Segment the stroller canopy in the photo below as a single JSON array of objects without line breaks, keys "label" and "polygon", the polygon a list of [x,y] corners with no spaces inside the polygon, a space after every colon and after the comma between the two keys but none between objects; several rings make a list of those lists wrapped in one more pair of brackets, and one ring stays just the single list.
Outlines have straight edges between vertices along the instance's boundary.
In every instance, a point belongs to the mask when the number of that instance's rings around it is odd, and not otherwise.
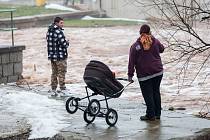
[{"label": "stroller canopy", "polygon": [[103,63],[99,61],[93,60],[91,60],[86,66],[83,78],[85,82],[90,89],[94,91],[94,93],[102,95],[113,98],[117,98],[120,96],[123,91],[124,86],[119,82],[115,79],[115,76],[108,66]]}]

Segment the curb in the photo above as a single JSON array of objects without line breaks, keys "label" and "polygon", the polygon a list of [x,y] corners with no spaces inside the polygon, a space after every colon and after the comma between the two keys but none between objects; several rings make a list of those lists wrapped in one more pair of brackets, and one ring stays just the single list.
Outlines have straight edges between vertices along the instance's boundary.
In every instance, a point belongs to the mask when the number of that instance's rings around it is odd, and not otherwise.
[{"label": "curb", "polygon": [[[54,18],[54,17],[58,16],[62,17],[66,19],[78,19],[82,17],[87,15],[97,17],[104,16],[104,14],[102,14],[98,11],[81,11],[79,12],[69,12],[54,14],[50,14],[40,15],[30,16],[18,17],[14,18],[14,22],[15,28],[21,29],[22,28],[27,28],[36,27],[45,26],[50,24]],[[8,18],[6,19],[0,19],[0,28],[10,28],[10,19]]]}]

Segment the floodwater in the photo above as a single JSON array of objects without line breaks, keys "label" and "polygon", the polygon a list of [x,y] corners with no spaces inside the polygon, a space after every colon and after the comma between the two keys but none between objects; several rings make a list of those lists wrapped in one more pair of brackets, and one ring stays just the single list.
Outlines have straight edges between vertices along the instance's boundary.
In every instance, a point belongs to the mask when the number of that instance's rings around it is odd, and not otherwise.
[{"label": "floodwater", "polygon": [[[198,131],[197,126],[200,126],[200,121],[194,120],[196,118],[191,118],[197,125],[188,121],[190,114],[199,112],[204,107],[203,111],[208,111],[208,104],[210,85],[208,78],[205,78],[209,71],[208,66],[204,66],[204,69],[191,85],[189,84],[182,85],[180,78],[180,71],[182,67],[182,62],[166,64],[172,57],[176,56],[175,52],[170,51],[165,44],[166,48],[164,53],[161,55],[164,66],[164,76],[161,85],[161,91],[163,114],[160,124],[155,125],[150,125],[144,122],[139,122],[139,115],[145,114],[145,108],[143,100],[137,80],[134,76],[134,83],[125,89],[120,99],[127,99],[122,102],[118,100],[113,106],[116,108],[120,115],[119,121],[116,127],[108,130],[104,119],[98,118],[95,124],[86,127],[82,117],[82,112],[74,115],[67,114],[64,106],[65,102],[52,100],[43,95],[37,90],[39,94],[33,92],[23,91],[3,86],[1,89],[3,100],[2,105],[7,107],[8,111],[14,111],[14,106],[16,115],[21,116],[26,116],[32,126],[32,138],[52,136],[58,132],[62,128],[67,128],[62,131],[65,133],[74,131],[83,134],[88,134],[88,137],[101,138],[105,136],[109,136],[113,138],[126,139],[132,135],[133,140],[148,136],[162,139],[171,137],[175,131],[177,136],[187,136],[184,134],[192,134],[191,128],[194,128],[193,132]],[[68,71],[66,77],[66,81],[70,90],[77,94],[85,96],[85,91],[83,77],[84,70],[87,63],[91,60],[96,60],[101,61],[108,65],[112,71],[116,72],[116,77],[127,78],[127,66],[129,49],[133,42],[137,39],[139,26],[118,26],[116,27],[86,28],[65,28],[66,38],[70,40],[68,63]],[[39,28],[33,28],[17,30],[14,32],[15,38],[15,45],[24,45],[27,47],[23,52],[23,74],[24,79],[18,82],[18,85],[26,87],[28,85],[34,89],[44,88],[45,95],[50,88],[50,80],[51,68],[50,63],[47,59],[47,52],[45,35],[48,28],[41,27]],[[193,76],[196,75],[197,65],[203,60],[201,56],[197,56],[189,66],[191,70],[186,72],[185,82],[192,80]],[[6,45],[11,45],[11,32],[1,32],[0,37],[1,44]],[[168,114],[168,108],[172,106],[175,107],[182,107],[186,108],[183,114]],[[209,127],[203,119],[203,127]],[[130,134],[127,128],[133,125],[132,129]],[[159,35],[154,33],[155,36],[163,42]],[[49,133],[39,133],[50,129]],[[152,135],[151,129],[158,134]],[[167,125],[171,122],[174,127]],[[126,102],[131,100],[132,104]],[[183,125],[184,122],[189,124]],[[127,84],[125,81],[121,83]],[[177,125],[181,126],[178,129]],[[64,134],[66,137],[68,134]],[[182,119],[180,120],[180,115]]]},{"label": "floodwater", "polygon": [[[70,46],[68,50],[69,54],[68,61],[68,71],[66,77],[66,84],[72,84],[79,83],[84,84],[83,79],[83,75],[86,64],[91,60],[98,60],[103,62],[109,66],[111,70],[115,72],[117,77],[122,77],[127,78],[127,68],[129,48],[138,36],[139,26],[118,26],[116,27],[84,28],[72,28],[66,27],[64,31],[67,39],[70,39]],[[179,107],[183,107],[199,111],[208,100],[209,96],[210,84],[209,80],[205,78],[209,71],[208,65],[204,67],[203,71],[199,75],[192,84],[182,84],[182,80],[180,75],[180,71],[184,64],[181,62],[177,64],[173,63],[165,64],[173,57],[177,55],[168,49],[166,44],[164,44],[166,47],[165,52],[161,55],[164,66],[164,75],[161,86],[162,103],[164,107],[168,107],[172,106]],[[26,48],[23,52],[23,74],[24,80],[20,81],[19,84],[42,85],[49,88],[50,82],[51,67],[50,63],[47,59],[47,52],[45,36],[46,34],[47,28],[42,27],[38,28],[21,29],[14,32],[15,38],[15,45],[26,45]],[[142,100],[142,98],[137,80],[134,76],[134,84],[128,87],[122,96],[131,100]],[[185,74],[185,82],[191,81],[197,72],[197,65],[203,60],[201,56],[197,56],[189,66],[190,69]],[[0,39],[1,44],[11,44],[11,32],[1,32]],[[160,35],[153,33],[159,40],[163,42]]]}]

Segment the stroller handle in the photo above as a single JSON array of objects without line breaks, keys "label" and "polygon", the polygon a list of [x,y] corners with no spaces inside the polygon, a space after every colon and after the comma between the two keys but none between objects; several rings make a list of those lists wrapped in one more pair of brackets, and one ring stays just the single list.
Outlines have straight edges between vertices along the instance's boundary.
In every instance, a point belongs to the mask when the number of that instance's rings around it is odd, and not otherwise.
[{"label": "stroller handle", "polygon": [[[129,80],[126,78],[116,78],[116,80],[120,80],[127,81]],[[135,82],[132,80],[133,81],[128,81],[131,83]]]},{"label": "stroller handle", "polygon": [[[127,87],[135,81],[132,81],[134,80],[130,81],[129,82],[127,85],[125,85],[123,89],[114,94],[115,95],[120,93],[124,91],[126,87]],[[128,80],[129,79],[121,78],[116,78],[117,80],[121,80],[128,81]]]}]

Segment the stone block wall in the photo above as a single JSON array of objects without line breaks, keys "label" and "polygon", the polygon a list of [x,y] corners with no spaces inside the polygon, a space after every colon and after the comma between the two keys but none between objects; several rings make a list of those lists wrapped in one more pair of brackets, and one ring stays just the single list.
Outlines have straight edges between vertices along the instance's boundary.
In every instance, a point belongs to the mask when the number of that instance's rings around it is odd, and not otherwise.
[{"label": "stone block wall", "polygon": [[8,83],[15,82],[20,79],[21,79],[22,75],[23,65],[22,61],[23,59],[23,51],[25,48],[25,46],[1,46],[0,44],[0,83]]}]

